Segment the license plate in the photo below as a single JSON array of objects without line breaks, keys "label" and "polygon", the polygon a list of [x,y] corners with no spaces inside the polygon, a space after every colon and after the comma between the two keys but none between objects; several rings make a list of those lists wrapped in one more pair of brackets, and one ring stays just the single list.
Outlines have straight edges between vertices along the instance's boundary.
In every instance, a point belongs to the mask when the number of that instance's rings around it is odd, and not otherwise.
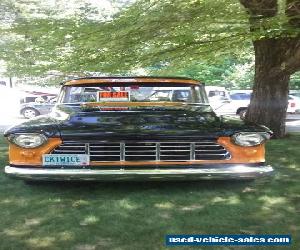
[{"label": "license plate", "polygon": [[85,154],[47,154],[43,155],[43,165],[48,166],[52,165],[59,166],[82,166],[89,165],[89,155]]}]

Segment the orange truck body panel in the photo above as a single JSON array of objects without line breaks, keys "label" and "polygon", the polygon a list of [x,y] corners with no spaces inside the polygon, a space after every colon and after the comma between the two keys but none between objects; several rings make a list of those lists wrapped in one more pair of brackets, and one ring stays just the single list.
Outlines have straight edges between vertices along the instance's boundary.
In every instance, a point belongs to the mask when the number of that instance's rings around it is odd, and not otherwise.
[{"label": "orange truck body panel", "polygon": [[[245,147],[239,146],[231,142],[230,137],[221,137],[218,139],[218,143],[223,146],[229,151],[231,155],[231,159],[221,160],[199,160],[179,162],[173,161],[123,161],[101,162],[91,162],[90,164],[94,166],[120,166],[124,165],[128,166],[149,165],[181,165],[204,164],[210,164],[235,163],[240,164],[251,163],[260,163],[265,161],[265,145],[261,144],[257,146],[249,147]],[[9,154],[10,164],[17,165],[23,165],[35,167],[42,167],[42,155],[50,153],[53,149],[60,145],[62,142],[60,138],[49,138],[47,143],[37,148],[31,149],[27,149],[19,147],[11,143],[9,145]]]},{"label": "orange truck body panel", "polygon": [[9,158],[10,164],[17,165],[35,166],[42,165],[42,155],[51,152],[55,147],[59,146],[62,142],[60,138],[49,138],[47,142],[39,147],[35,148],[22,148],[12,143],[9,143]]},{"label": "orange truck body panel", "polygon": [[195,85],[199,85],[200,83],[201,82],[194,80],[190,79],[186,79],[166,78],[152,78],[142,77],[140,78],[130,78],[126,79],[122,78],[106,78],[82,79],[76,79],[65,82],[63,85],[68,86],[80,85],[89,84],[98,84],[105,83],[103,84],[116,83],[124,83],[128,82],[133,83],[159,83],[157,84],[166,83],[173,83],[184,84],[191,85],[189,84]]}]

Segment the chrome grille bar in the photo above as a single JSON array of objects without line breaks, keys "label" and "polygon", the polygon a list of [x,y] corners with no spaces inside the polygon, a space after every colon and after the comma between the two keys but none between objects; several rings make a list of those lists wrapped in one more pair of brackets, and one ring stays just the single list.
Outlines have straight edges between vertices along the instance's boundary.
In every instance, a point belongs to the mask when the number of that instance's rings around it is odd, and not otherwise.
[{"label": "chrome grille bar", "polygon": [[86,154],[90,155],[90,160],[97,162],[122,161],[179,161],[202,160],[225,160],[231,158],[230,154],[223,146],[218,144],[216,140],[204,140],[202,141],[178,141],[180,142],[172,141],[143,141],[105,142],[90,142],[85,143],[75,142],[65,142],[52,151],[53,154]]},{"label": "chrome grille bar", "polygon": [[190,144],[190,160],[195,160],[195,144],[196,143],[192,142]]},{"label": "chrome grille bar", "polygon": [[88,154],[89,156],[90,152],[90,148],[89,143],[85,143],[85,154]]},{"label": "chrome grille bar", "polygon": [[160,161],[160,155],[161,151],[160,148],[160,144],[158,141],[156,144],[156,161]]},{"label": "chrome grille bar", "polygon": [[125,143],[121,142],[120,145],[120,161],[125,161]]}]

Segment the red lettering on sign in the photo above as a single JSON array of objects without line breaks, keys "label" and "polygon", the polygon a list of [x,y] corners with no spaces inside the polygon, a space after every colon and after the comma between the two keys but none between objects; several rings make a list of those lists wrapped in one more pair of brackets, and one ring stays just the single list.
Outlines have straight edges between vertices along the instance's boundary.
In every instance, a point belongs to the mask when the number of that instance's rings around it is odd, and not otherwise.
[{"label": "red lettering on sign", "polygon": [[128,98],[129,94],[129,93],[125,91],[113,92],[106,91],[103,91],[99,92],[100,99],[103,98]]}]

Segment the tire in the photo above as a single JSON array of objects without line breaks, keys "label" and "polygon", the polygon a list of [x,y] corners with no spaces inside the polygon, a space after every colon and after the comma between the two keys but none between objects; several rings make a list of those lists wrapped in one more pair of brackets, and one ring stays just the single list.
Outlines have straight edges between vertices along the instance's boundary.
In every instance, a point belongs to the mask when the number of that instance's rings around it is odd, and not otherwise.
[{"label": "tire", "polygon": [[247,109],[242,109],[238,111],[238,116],[239,114],[240,119],[244,120],[246,115]]},{"label": "tire", "polygon": [[41,114],[35,109],[33,108],[24,108],[21,113],[23,113],[21,114],[25,117],[24,118],[28,119],[36,117],[37,116]]}]

